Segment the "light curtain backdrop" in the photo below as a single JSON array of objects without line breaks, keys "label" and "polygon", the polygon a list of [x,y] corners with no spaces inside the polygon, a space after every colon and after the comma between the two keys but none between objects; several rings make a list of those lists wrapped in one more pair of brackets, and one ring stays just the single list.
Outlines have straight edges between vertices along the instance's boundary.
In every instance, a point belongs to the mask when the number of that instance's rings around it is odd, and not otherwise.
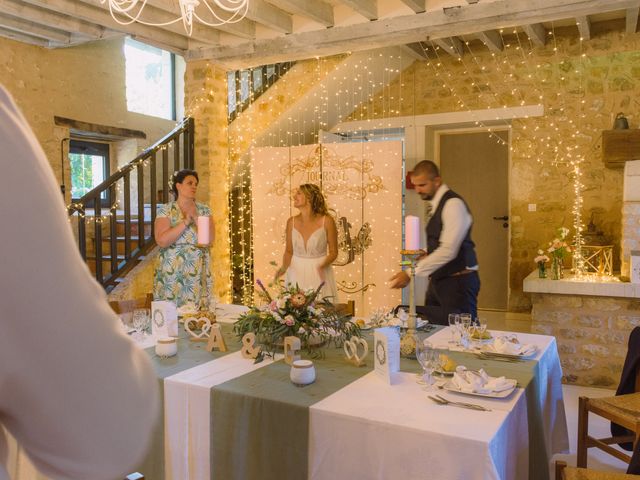
[{"label": "light curtain backdrop", "polygon": [[254,265],[255,279],[260,279],[265,283],[272,281],[275,271],[270,262],[281,263],[285,242],[285,227],[287,219],[298,212],[292,205],[291,194],[302,183],[314,183],[321,187],[329,208],[341,225],[350,224],[349,230],[339,227],[339,255],[337,261],[346,265],[333,265],[339,292],[339,304],[353,299],[356,304],[356,315],[364,316],[378,308],[391,308],[401,302],[401,292],[387,288],[387,281],[394,272],[398,271],[402,244],[402,141],[382,141],[341,144],[320,144],[285,147],[271,147],[253,148],[251,161]]}]

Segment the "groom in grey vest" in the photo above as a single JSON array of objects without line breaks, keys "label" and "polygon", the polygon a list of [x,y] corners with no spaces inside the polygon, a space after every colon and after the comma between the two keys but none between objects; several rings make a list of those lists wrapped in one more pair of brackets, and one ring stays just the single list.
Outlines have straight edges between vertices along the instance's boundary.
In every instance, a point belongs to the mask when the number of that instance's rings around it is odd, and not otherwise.
[{"label": "groom in grey vest", "polygon": [[[471,235],[472,219],[470,211],[464,200],[443,183],[437,165],[425,159],[417,164],[411,174],[411,181],[422,199],[430,202],[432,214],[426,226],[427,252],[418,262],[416,269],[416,275],[429,277],[429,284],[426,294],[424,311],[430,322],[442,325],[448,325],[448,313],[470,313],[474,320],[477,316],[477,298],[480,287],[477,259]],[[409,284],[409,277],[403,270],[391,278],[391,288],[402,288]]]}]

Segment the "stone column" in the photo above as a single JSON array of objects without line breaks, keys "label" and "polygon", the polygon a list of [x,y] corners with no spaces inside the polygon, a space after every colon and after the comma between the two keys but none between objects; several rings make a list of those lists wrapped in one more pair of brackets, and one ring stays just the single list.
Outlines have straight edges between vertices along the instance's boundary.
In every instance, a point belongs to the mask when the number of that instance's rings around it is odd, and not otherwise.
[{"label": "stone column", "polygon": [[211,252],[211,268],[214,284],[214,291],[220,301],[230,302],[230,254],[229,231],[229,171],[226,70],[207,61],[187,62],[185,77],[185,115],[194,117],[195,123],[195,166],[200,178],[198,193],[199,201],[205,202],[210,206],[215,224],[215,242]]},{"label": "stone column", "polygon": [[633,250],[640,250],[640,160],[626,162],[624,167],[622,221],[621,244],[621,276],[625,277],[629,277],[630,271],[630,252]]}]

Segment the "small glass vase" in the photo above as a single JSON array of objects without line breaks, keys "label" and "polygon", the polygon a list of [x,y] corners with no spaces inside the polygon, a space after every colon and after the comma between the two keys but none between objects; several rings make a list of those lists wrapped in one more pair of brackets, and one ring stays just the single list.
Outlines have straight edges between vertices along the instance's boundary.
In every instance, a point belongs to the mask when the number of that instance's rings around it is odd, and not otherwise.
[{"label": "small glass vase", "polygon": [[561,258],[556,258],[554,257],[552,262],[552,266],[551,277],[554,280],[559,280],[563,278],[563,263]]},{"label": "small glass vase", "polygon": [[538,267],[538,274],[539,278],[547,278],[546,267],[545,262],[539,262],[537,263]]}]

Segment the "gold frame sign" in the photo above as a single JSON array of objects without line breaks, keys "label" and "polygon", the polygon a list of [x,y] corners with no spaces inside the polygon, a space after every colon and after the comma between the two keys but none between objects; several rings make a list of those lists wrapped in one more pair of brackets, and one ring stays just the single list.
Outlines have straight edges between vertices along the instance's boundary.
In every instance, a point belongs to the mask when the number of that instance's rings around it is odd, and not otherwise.
[{"label": "gold frame sign", "polygon": [[401,247],[402,189],[402,143],[398,141],[320,144],[286,147],[269,147],[253,148],[251,156],[254,269],[254,278],[271,281],[276,271],[270,262],[281,263],[285,242],[285,226],[288,218],[298,212],[292,205],[291,194],[302,183],[312,183],[321,187],[338,227],[339,256],[333,265],[339,292],[337,303],[346,303],[349,299],[356,302],[356,315],[368,315],[373,309],[393,307],[402,301],[400,291],[387,288],[387,280],[397,270],[398,252]]}]

